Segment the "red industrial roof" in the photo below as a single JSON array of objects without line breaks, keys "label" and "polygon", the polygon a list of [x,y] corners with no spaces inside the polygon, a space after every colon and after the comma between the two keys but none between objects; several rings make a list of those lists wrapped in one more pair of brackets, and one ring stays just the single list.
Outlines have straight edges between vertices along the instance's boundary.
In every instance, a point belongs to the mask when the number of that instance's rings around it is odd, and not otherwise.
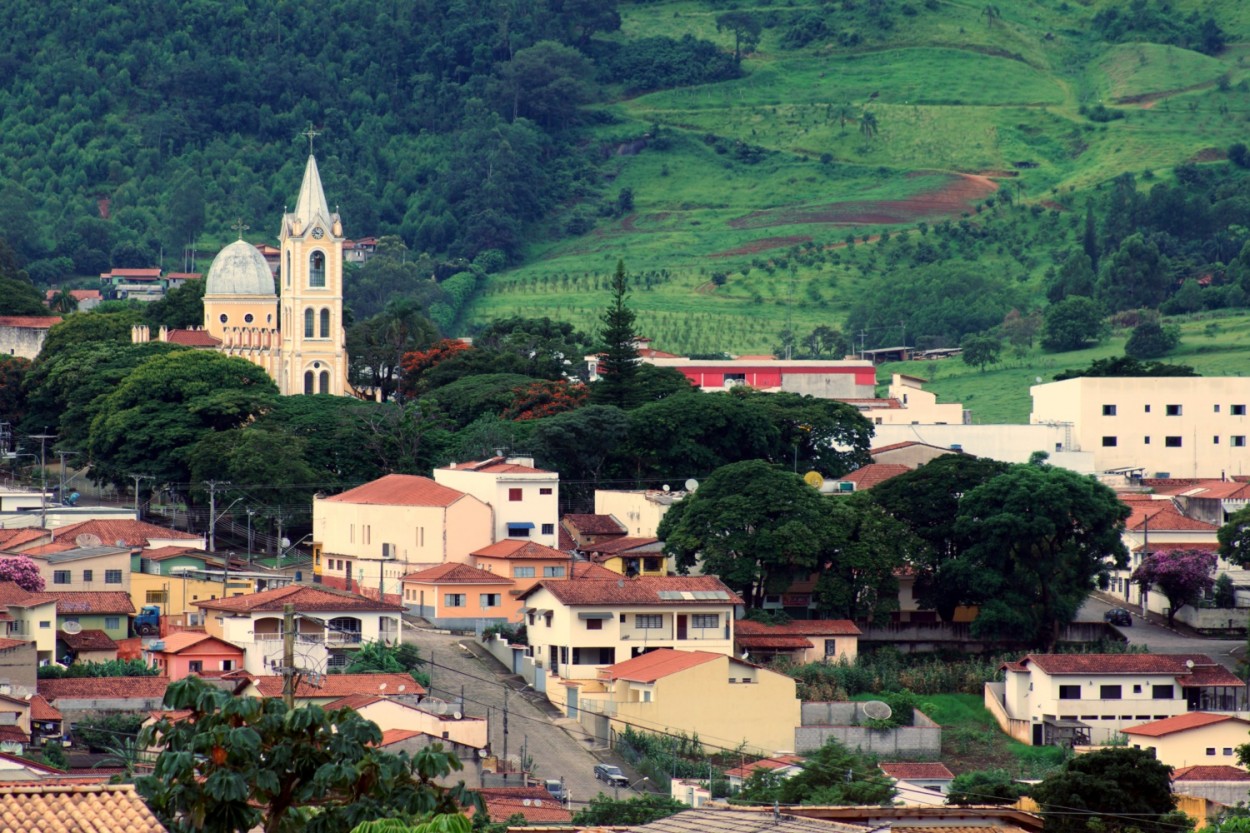
[{"label": "red industrial roof", "polygon": [[1250,781],[1250,772],[1239,768],[1227,765],[1195,765],[1176,769],[1172,777],[1172,781],[1220,781],[1243,782]]},{"label": "red industrial roof", "polygon": [[601,674],[612,680],[622,679],[642,683],[652,683],[661,678],[675,674],[693,667],[723,658],[727,655],[700,651],[678,651],[673,649],[663,648],[642,654],[631,659],[601,669]]},{"label": "red industrial roof", "polygon": [[[371,674],[329,674],[322,679],[319,686],[314,687],[305,680],[301,681],[295,693],[296,698],[341,698],[356,694],[367,693],[391,696],[425,695],[427,691],[408,674],[392,673]],[[254,683],[262,697],[278,697],[283,695],[283,678],[274,674],[257,678]]]},{"label": "red industrial roof", "polygon": [[448,506],[465,497],[465,493],[437,483],[430,478],[403,474],[391,474],[323,500],[328,502],[376,505]]},{"label": "red industrial roof", "polygon": [[149,546],[152,539],[161,540],[201,540],[201,536],[136,520],[120,520],[94,519],[70,525],[55,530],[55,534],[58,539],[74,540],[78,535],[91,534],[97,536],[104,546],[121,546],[142,547]]},{"label": "red industrial roof", "polygon": [[743,600],[714,576],[682,577],[643,577],[625,578],[613,573],[613,580],[543,580],[519,597],[525,599],[543,587],[565,605],[691,605],[714,606],[743,604]]},{"label": "red industrial roof", "polygon": [[623,535],[629,530],[612,515],[608,514],[567,514],[563,516],[562,521],[570,525],[579,532],[586,535]]},{"label": "red industrial roof", "polygon": [[887,776],[900,780],[953,780],[954,775],[942,762],[915,763],[911,762],[903,762],[899,763],[880,763],[879,767]]},{"label": "red industrial roof", "polygon": [[1228,714],[1216,714],[1201,712],[1190,712],[1188,713],[1121,729],[1126,734],[1138,735],[1150,737],[1159,737],[1179,732],[1221,723],[1231,720],[1250,725],[1250,721]]},{"label": "red industrial roof", "polygon": [[855,483],[857,490],[866,490],[895,477],[913,471],[910,467],[900,464],[871,463],[842,476],[837,480]]},{"label": "red industrial roof", "polygon": [[348,591],[294,584],[257,593],[220,599],[197,601],[193,603],[200,608],[244,613],[251,612],[281,612],[286,604],[293,604],[297,612],[328,611],[367,611],[394,612],[402,610],[402,605],[385,603]]},{"label": "red industrial roof", "polygon": [[516,583],[508,577],[460,563],[446,563],[402,576],[402,581],[426,584],[452,584],[511,585]]},{"label": "red industrial roof", "polygon": [[519,539],[507,539],[478,549],[470,554],[476,557],[493,558],[503,558],[511,560],[552,560],[567,561],[570,557],[567,552],[542,545],[531,541]]}]

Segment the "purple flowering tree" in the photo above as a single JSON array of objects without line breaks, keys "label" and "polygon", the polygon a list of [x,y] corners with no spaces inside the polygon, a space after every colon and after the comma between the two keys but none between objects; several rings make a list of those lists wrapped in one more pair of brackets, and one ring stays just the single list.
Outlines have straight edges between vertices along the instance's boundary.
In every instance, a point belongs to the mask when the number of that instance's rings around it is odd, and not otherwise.
[{"label": "purple flowering tree", "polygon": [[1182,606],[1197,600],[1214,585],[1213,571],[1216,565],[1216,556],[1214,552],[1192,549],[1151,553],[1131,575],[1131,580],[1138,584],[1144,592],[1154,588],[1163,593],[1169,603],[1168,625],[1172,624],[1176,611]]},{"label": "purple flowering tree", "polygon": [[0,558],[0,581],[12,581],[25,590],[32,592],[44,591],[45,583],[35,562],[27,556],[16,555]]}]

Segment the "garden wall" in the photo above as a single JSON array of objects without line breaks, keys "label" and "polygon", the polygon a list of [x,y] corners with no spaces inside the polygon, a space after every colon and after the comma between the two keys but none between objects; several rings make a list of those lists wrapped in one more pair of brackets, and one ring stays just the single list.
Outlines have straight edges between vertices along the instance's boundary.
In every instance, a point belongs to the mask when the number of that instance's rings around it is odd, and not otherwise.
[{"label": "garden wall", "polygon": [[848,748],[895,758],[938,758],[941,747],[941,727],[917,709],[913,711],[913,725],[884,729],[875,729],[861,725],[867,718],[863,711],[863,703],[851,702],[810,702],[802,704],[802,725],[795,730],[795,753],[802,754],[813,752],[832,738]]}]

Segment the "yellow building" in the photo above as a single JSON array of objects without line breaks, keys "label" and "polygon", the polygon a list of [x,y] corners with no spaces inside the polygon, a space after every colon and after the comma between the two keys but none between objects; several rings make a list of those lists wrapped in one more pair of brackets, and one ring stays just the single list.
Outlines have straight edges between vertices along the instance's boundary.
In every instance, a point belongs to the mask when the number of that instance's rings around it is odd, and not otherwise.
[{"label": "yellow building", "polygon": [[[264,369],[272,377],[283,395],[324,393],[342,396],[351,392],[347,377],[348,362],[343,321],[343,228],[339,215],[328,208],[315,158],[310,153],[294,212],[284,214],[280,234],[281,249],[277,289],[271,266],[257,247],[241,238],[220,250],[206,275],[203,331],[159,330],[159,340],[207,348],[244,359]],[[141,324],[132,330],[132,341],[142,344],[153,337],[147,326]]]},{"label": "yellow building", "polygon": [[626,534],[633,537],[656,537],[659,524],[669,507],[686,496],[686,491],[640,490],[595,490],[595,513],[599,515],[611,515],[627,528]]},{"label": "yellow building", "polygon": [[602,669],[596,680],[561,687],[572,699],[560,705],[572,716],[579,710],[605,716],[617,733],[629,726],[635,731],[696,735],[707,744],[733,749],[743,744],[748,752],[767,755],[794,750],[795,730],[801,723],[801,706],[793,678],[721,653],[660,649]]},{"label": "yellow building", "polygon": [[1238,761],[1236,751],[1245,739],[1250,721],[1236,715],[1199,712],[1191,712],[1122,729],[1131,747],[1152,750],[1157,760],[1175,768],[1200,765],[1235,765]]},{"label": "yellow building", "polygon": [[179,624],[192,624],[184,618],[189,614],[195,616],[199,614],[199,609],[193,605],[197,602],[252,593],[252,581],[243,579],[230,580],[224,593],[222,581],[211,581],[180,576],[133,573],[130,578],[130,596],[135,609],[139,610],[146,605],[160,605],[162,618],[168,618]]}]

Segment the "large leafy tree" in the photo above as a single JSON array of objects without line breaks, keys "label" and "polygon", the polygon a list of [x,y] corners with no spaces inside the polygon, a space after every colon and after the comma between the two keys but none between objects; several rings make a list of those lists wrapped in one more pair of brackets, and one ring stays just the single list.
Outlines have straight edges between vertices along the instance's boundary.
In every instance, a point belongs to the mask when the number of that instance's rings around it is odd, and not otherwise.
[{"label": "large leafy tree", "polygon": [[230,357],[212,351],[186,350],[155,356],[134,369],[102,403],[89,431],[88,446],[94,478],[124,487],[131,472],[142,472],[153,477],[156,483],[174,484],[181,490],[191,481],[190,449],[211,432],[239,428],[273,406],[278,390],[263,369],[243,359]]},{"label": "large leafy tree", "polygon": [[382,401],[387,401],[398,392],[403,359],[407,353],[427,348],[437,340],[437,328],[422,312],[416,301],[409,298],[401,298],[387,304],[384,310],[376,315],[354,324],[348,329],[346,336],[350,365],[349,372],[352,383],[376,391]]},{"label": "large leafy tree", "polygon": [[856,408],[843,402],[786,392],[766,393],[745,388],[740,388],[731,392],[731,396],[742,398],[753,410],[762,413],[778,432],[776,443],[766,457],[773,462],[804,470],[815,469],[828,476],[838,476],[870,462],[868,451],[873,431],[871,424]]},{"label": "large leafy tree", "polygon": [[438,814],[459,814],[461,805],[482,806],[462,785],[444,789],[434,781],[462,768],[455,756],[436,744],[412,756],[390,754],[378,748],[382,736],[378,727],[349,709],[327,712],[314,704],[289,711],[280,698],[234,697],[193,677],[172,684],[164,697],[167,709],[190,712],[183,720],[161,719],[143,731],[140,742],[160,750],[153,773],[135,780],[139,792],[164,825],[174,833],[243,833],[256,829],[269,833],[344,833],[365,822],[386,818],[427,819]]},{"label": "large leafy tree", "polygon": [[746,782],[739,798],[755,803],[810,804],[840,806],[888,805],[896,793],[891,781],[882,777],[875,757],[849,750],[833,739],[808,756],[799,772],[788,778],[779,777],[769,772],[759,771]]},{"label": "large leafy tree", "polygon": [[1169,601],[1168,624],[1172,625],[1177,610],[1186,604],[1193,603],[1214,585],[1213,571],[1216,565],[1216,553],[1195,549],[1154,552],[1146,557],[1131,575],[1131,580],[1136,582],[1144,592],[1156,587]]},{"label": "large leafy tree", "polygon": [[1225,523],[1217,532],[1220,556],[1231,563],[1244,567],[1250,564],[1250,505],[1231,514]]},{"label": "large leafy tree", "polygon": [[600,340],[602,351],[599,367],[600,379],[593,385],[592,398],[597,402],[614,405],[623,409],[630,409],[637,404],[637,378],[639,359],[634,311],[627,305],[629,294],[629,282],[623,261],[619,261],[611,282],[612,300],[601,316]]},{"label": "large leafy tree", "polygon": [[820,565],[820,575],[815,588],[815,600],[822,617],[868,622],[881,621],[898,608],[899,587],[895,571],[913,561],[916,553],[924,545],[905,526],[872,501],[867,492],[831,501],[828,506],[829,514],[828,531]]},{"label": "large leafy tree", "polygon": [[1071,295],[1058,302],[1051,304],[1045,312],[1041,345],[1048,350],[1058,352],[1081,349],[1101,341],[1107,336],[1107,326],[1103,320],[1102,311],[1096,302],[1086,296]]},{"label": "large leafy tree", "polygon": [[45,583],[35,562],[27,556],[13,555],[0,558],[0,581],[11,581],[24,590],[32,592],[38,592],[44,589]]},{"label": "large leafy tree", "polygon": [[1144,833],[1183,833],[1193,828],[1193,822],[1184,814],[1176,811],[1171,786],[1172,767],[1164,765],[1146,750],[1121,747],[1103,749],[1070,759],[1061,771],[1049,776],[1031,790],[1031,796],[1040,806],[1047,833],[1115,833],[1133,831]]},{"label": "large leafy tree", "polygon": [[633,459],[634,474],[639,477],[678,478],[701,477],[722,466],[747,459],[771,460],[781,445],[781,433],[764,408],[756,408],[748,398],[719,395],[696,394],[672,396],[635,409],[628,414],[630,425],[628,448]]},{"label": "large leafy tree", "polygon": [[589,509],[593,502],[593,493],[597,484],[611,474],[620,458],[617,451],[622,437],[627,435],[630,424],[629,416],[617,408],[605,405],[592,405],[537,421],[533,424],[532,447],[544,464],[560,472],[567,485],[562,488],[562,498],[570,499],[578,506]]},{"label": "large leafy tree", "polygon": [[971,542],[967,536],[959,534],[956,528],[956,518],[962,496],[1006,471],[1010,465],[998,461],[961,454],[947,454],[934,459],[914,470],[879,484],[869,493],[875,502],[908,527],[925,544],[914,556],[912,562],[915,573],[914,595],[921,607],[936,610],[944,621],[951,621],[959,599],[969,595],[960,584],[960,578],[943,569],[947,563],[962,555]]},{"label": "large leafy tree", "polygon": [[0,422],[6,422],[17,425],[25,415],[27,397],[23,385],[31,370],[31,361],[23,357],[0,355]]},{"label": "large leafy tree", "polygon": [[1110,489],[1091,478],[1046,464],[1019,464],[966,494],[960,501],[955,533],[971,542],[961,555],[947,564],[952,580],[967,593],[958,601],[981,605],[972,627],[975,635],[1021,640],[1045,648],[1053,647],[1062,624],[1070,622],[1091,590],[1107,585],[1110,569],[1127,565],[1127,553],[1120,536],[1129,510]]},{"label": "large leafy tree", "polygon": [[646,825],[688,809],[687,805],[669,796],[649,794],[618,800],[601,793],[573,815],[573,824],[577,826],[594,827]]},{"label": "large leafy tree", "polygon": [[704,573],[718,575],[727,585],[743,595],[748,607],[759,607],[765,594],[779,592],[793,581],[813,573],[826,544],[829,510],[825,500],[797,475],[760,460],[748,460],[721,467],[712,473],[694,494],[671,507],[661,523],[657,534],[666,541],[666,551],[676,558],[679,569],[686,570],[698,563]]},{"label": "large leafy tree", "polygon": [[171,328],[180,328],[201,327],[204,322],[204,307],[203,300],[206,287],[206,278],[188,281],[168,293],[162,298],[147,305],[144,314],[145,321],[152,328],[163,326]]},{"label": "large leafy tree", "polygon": [[575,374],[583,362],[584,356],[592,347],[591,339],[568,323],[553,320],[547,317],[539,318],[512,317],[493,321],[474,337],[473,344],[475,349],[501,354],[508,354],[523,361],[517,371],[536,378],[559,380]]}]

